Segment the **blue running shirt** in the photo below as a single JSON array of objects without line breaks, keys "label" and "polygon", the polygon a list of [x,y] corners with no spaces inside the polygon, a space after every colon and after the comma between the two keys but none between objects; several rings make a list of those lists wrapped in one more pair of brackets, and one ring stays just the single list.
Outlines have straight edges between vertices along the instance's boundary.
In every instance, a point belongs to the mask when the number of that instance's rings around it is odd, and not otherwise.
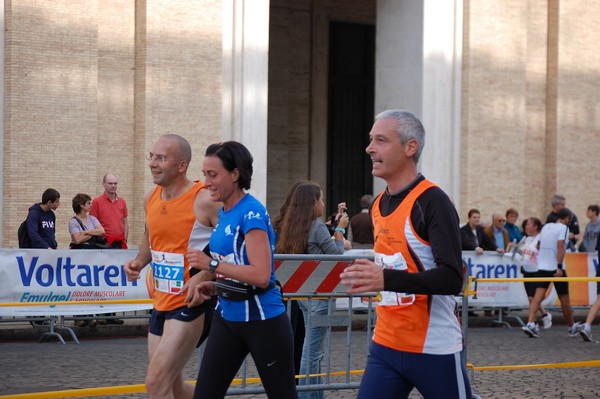
[{"label": "blue running shirt", "polygon": [[[259,229],[267,232],[272,254],[274,250],[275,238],[267,210],[259,201],[250,194],[246,194],[231,210],[225,212],[223,208],[219,211],[218,222],[212,233],[209,246],[213,257],[217,257],[221,261],[242,266],[250,264],[246,250],[245,236],[250,230]],[[239,322],[243,322],[273,318],[283,313],[285,309],[279,289],[276,287],[266,292],[255,296],[245,301],[232,301],[219,297],[217,309],[225,320]],[[272,256],[270,284],[275,283],[274,261]]]}]

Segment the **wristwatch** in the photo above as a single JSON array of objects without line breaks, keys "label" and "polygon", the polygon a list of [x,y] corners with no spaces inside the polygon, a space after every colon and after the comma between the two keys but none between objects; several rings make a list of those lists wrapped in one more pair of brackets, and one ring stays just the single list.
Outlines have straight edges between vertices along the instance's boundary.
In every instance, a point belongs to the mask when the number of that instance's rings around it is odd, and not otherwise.
[{"label": "wristwatch", "polygon": [[212,259],[209,263],[209,272],[213,274],[214,274],[216,270],[219,265],[220,261],[216,259]]}]

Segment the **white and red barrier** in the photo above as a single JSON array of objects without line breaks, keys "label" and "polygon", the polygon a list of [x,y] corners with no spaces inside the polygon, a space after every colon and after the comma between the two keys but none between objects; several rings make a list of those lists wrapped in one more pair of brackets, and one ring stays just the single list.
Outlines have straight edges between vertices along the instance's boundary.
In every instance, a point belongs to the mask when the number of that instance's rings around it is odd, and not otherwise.
[{"label": "white and red barrier", "polygon": [[341,284],[340,275],[345,268],[351,264],[352,260],[333,261],[312,259],[310,260],[275,260],[276,277],[281,284],[285,294],[293,294],[336,293],[345,293],[347,287]]}]

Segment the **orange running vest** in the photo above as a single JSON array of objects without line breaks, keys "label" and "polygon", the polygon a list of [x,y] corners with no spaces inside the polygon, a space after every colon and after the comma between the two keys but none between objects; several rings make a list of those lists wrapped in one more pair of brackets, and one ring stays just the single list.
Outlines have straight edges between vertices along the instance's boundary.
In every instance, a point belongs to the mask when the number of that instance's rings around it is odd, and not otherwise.
[{"label": "orange running vest", "polygon": [[[204,184],[198,182],[180,197],[168,201],[161,198],[162,187],[157,186],[152,193],[146,205],[146,222],[149,233],[150,245],[151,250],[185,255],[189,246],[189,241],[196,218],[194,214],[194,206],[196,195],[201,189],[205,188]],[[154,299],[154,308],[160,311],[170,311],[185,305],[184,300],[187,295],[171,294],[154,289],[153,295]],[[188,261],[184,258],[184,282],[188,281],[190,277]],[[151,284],[151,276],[146,281]]]},{"label": "orange running vest", "polygon": [[[458,321],[454,313],[456,302],[452,295],[415,295],[414,302],[407,300],[408,305],[388,306],[377,305],[377,317],[373,340],[378,344],[401,351],[416,353],[443,354],[455,353],[462,350],[462,335]],[[383,194],[375,200],[372,209],[375,236],[374,253],[381,255],[393,255],[399,252],[405,258],[408,273],[419,273],[417,265],[411,254],[410,249],[426,270],[436,267],[429,243],[423,240],[415,233],[411,220],[411,212],[418,197],[427,190],[436,186],[431,182],[423,179],[390,215],[383,217],[380,212],[380,201]],[[400,299],[398,303],[404,303]]]}]

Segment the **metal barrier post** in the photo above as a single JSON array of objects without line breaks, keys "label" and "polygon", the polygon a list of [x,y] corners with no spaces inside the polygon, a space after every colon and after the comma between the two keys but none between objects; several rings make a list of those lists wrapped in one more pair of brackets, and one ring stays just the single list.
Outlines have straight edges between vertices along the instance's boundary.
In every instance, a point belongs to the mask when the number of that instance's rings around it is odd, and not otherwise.
[{"label": "metal barrier post", "polygon": [[464,344],[463,347],[463,355],[462,357],[463,363],[466,367],[467,352],[467,348],[468,314],[468,304],[470,280],[469,278],[469,282],[466,288],[464,289],[461,306],[461,320]]}]

